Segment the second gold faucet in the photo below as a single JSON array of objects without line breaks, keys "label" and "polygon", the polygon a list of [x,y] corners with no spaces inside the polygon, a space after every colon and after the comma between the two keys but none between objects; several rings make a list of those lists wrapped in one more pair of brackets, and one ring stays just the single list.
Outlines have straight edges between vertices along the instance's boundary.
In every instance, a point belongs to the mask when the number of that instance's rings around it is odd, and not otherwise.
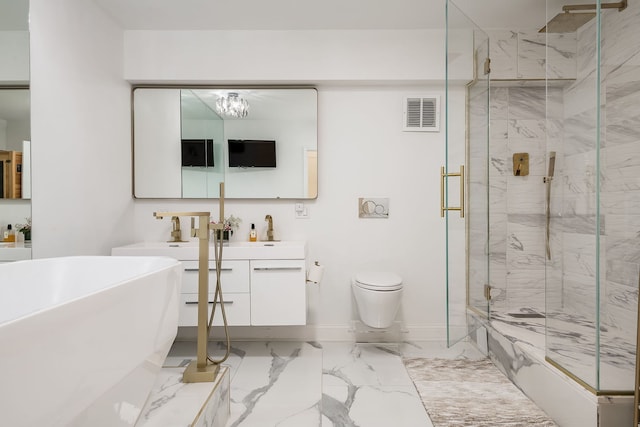
[{"label": "second gold faucet", "polygon": [[184,242],[182,239],[182,235],[180,223],[180,220],[178,216],[172,216],[171,220],[172,222],[171,240],[167,241],[170,242]]},{"label": "second gold faucet", "polygon": [[267,234],[267,241],[274,241],[274,237],[273,220],[271,215],[267,214],[265,217],[265,221],[269,222],[268,223]]}]

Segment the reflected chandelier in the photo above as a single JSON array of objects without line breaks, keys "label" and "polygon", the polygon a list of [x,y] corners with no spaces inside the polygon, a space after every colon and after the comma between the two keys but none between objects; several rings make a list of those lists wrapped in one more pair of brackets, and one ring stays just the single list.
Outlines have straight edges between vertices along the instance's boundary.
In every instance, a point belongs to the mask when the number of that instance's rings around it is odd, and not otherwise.
[{"label": "reflected chandelier", "polygon": [[247,100],[239,96],[239,94],[235,92],[231,92],[226,96],[220,96],[216,102],[216,109],[218,113],[229,117],[242,118],[247,117],[249,109],[249,104]]}]

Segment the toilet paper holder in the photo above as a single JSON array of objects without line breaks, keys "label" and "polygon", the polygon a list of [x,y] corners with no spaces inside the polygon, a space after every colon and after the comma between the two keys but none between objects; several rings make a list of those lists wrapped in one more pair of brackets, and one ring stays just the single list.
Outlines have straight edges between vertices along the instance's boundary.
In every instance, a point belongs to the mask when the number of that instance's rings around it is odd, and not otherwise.
[{"label": "toilet paper holder", "polygon": [[318,261],[315,261],[313,265],[312,264],[308,271],[306,281],[307,283],[311,283],[318,284],[321,280],[323,275],[324,267],[320,265]]}]

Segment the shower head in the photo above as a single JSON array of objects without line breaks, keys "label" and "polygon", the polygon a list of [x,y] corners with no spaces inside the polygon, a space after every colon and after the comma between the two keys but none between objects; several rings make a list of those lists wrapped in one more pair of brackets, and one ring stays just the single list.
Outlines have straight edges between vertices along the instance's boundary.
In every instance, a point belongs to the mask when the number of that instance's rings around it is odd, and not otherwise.
[{"label": "shower head", "polygon": [[585,24],[596,16],[596,12],[582,12],[574,13],[567,11],[558,14],[548,22],[546,26],[539,30],[539,33],[569,33],[577,31],[581,26]]},{"label": "shower head", "polygon": [[554,176],[555,163],[556,157],[556,153],[555,151],[551,151],[549,155],[549,162],[548,177],[550,178]]},{"label": "shower head", "polygon": [[[569,33],[577,31],[580,27],[588,22],[596,16],[596,12],[590,11],[597,11],[599,5],[595,4],[584,4],[566,5],[562,7],[563,12],[557,15],[548,22],[546,26],[539,30],[539,33]],[[601,3],[599,6],[600,9],[617,9],[622,12],[627,6],[628,0],[624,0],[614,3]]]}]

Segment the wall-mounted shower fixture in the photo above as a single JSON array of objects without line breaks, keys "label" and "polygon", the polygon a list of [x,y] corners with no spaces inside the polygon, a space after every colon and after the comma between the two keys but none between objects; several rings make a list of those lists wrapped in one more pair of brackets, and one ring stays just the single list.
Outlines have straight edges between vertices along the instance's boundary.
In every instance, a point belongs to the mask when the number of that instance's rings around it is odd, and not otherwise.
[{"label": "wall-mounted shower fixture", "polygon": [[556,155],[556,151],[551,151],[549,154],[548,175],[542,179],[546,186],[546,233],[545,237],[546,247],[546,251],[547,259],[551,261],[550,240],[550,206],[551,184],[554,175]]},{"label": "wall-mounted shower fixture", "polygon": [[529,153],[513,153],[513,172],[514,176],[525,176],[529,175]]},{"label": "wall-mounted shower fixture", "polygon": [[555,167],[556,156],[556,152],[554,151],[550,151],[549,155],[548,174],[542,181],[546,183],[551,181],[554,175]]},{"label": "wall-mounted shower fixture", "polygon": [[[548,22],[546,26],[539,30],[540,33],[548,32],[549,33],[567,33],[574,32],[583,25],[588,22],[596,16],[596,12],[584,12],[587,11],[595,11],[599,7],[595,4],[586,4],[566,5],[562,7],[563,12],[557,15]],[[600,9],[617,9],[622,12],[627,6],[627,0],[623,0],[615,3],[604,3],[600,4]]]}]

